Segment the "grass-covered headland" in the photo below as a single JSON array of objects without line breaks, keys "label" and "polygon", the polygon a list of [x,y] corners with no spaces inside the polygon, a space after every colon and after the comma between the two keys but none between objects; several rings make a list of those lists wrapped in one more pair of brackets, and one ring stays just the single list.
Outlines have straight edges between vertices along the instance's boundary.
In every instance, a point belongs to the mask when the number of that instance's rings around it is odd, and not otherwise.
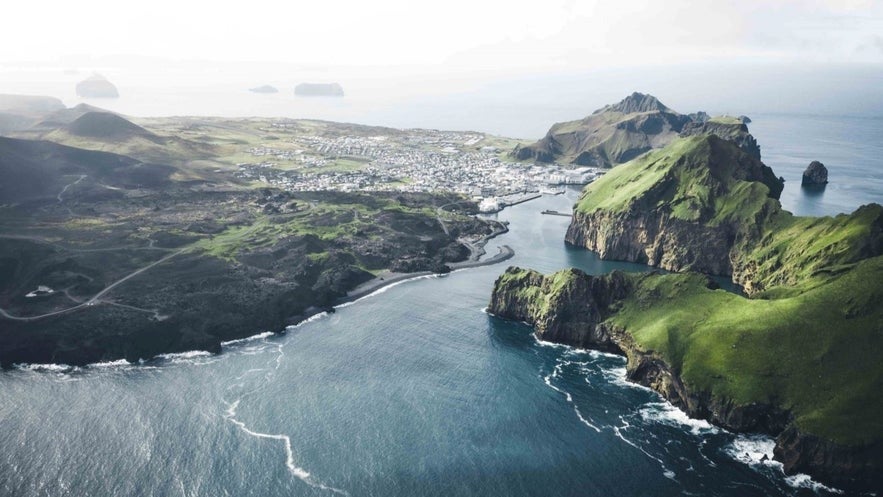
[{"label": "grass-covered headland", "polygon": [[[618,350],[629,357],[629,377],[656,389],[691,414],[739,431],[760,431],[778,435],[776,455],[788,471],[807,472],[827,482],[852,488],[873,488],[880,483],[883,460],[883,360],[883,206],[867,204],[851,214],[819,218],[799,217],[782,210],[777,198],[782,186],[768,167],[733,144],[709,134],[684,138],[614,169],[588,187],[576,206],[567,241],[599,252],[606,258],[643,262],[682,272],[674,274],[613,274],[594,278],[574,269],[547,276],[512,267],[497,280],[490,308],[497,315],[530,321],[543,338],[579,346]],[[744,296],[718,289],[706,276],[693,271],[729,275],[746,290]]]}]

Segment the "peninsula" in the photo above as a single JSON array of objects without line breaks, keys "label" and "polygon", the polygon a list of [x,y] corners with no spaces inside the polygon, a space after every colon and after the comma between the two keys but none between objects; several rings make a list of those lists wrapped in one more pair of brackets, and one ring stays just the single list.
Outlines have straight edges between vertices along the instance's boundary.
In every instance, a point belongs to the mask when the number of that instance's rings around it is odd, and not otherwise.
[{"label": "peninsula", "polygon": [[[883,206],[865,205],[851,214],[821,218],[797,217],[782,209],[777,199],[783,184],[744,144],[754,140],[729,140],[697,130],[615,168],[588,186],[575,206],[566,242],[598,252],[602,258],[645,263],[679,273],[587,275],[573,268],[547,276],[525,269],[509,268],[495,283],[488,311],[500,317],[530,322],[541,339],[626,355],[628,379],[651,387],[693,417],[703,418],[736,432],[762,432],[776,437],[775,457],[787,473],[806,473],[840,489],[879,490],[883,471],[883,425],[880,421],[883,332]],[[728,276],[743,288],[744,295],[723,291],[702,273]]]}]

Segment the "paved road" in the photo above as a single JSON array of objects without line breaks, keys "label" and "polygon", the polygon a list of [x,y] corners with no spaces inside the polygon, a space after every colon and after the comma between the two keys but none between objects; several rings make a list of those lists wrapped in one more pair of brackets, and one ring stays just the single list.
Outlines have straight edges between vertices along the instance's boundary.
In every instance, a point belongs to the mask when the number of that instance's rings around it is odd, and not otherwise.
[{"label": "paved road", "polygon": [[131,273],[111,284],[86,301],[78,305],[72,307],[35,316],[30,316],[24,317],[12,315],[0,307],[0,316],[4,317],[11,320],[28,322],[75,311],[84,308],[92,306],[99,302],[100,298],[105,295],[116,287],[128,280],[170,259],[188,250],[185,248],[167,255],[158,260]]}]

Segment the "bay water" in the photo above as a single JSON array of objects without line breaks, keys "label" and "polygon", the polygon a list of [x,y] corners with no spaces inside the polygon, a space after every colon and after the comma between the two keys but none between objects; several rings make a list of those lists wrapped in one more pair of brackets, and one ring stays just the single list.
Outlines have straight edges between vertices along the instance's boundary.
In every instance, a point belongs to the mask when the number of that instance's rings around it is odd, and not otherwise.
[{"label": "bay water", "polygon": [[[183,496],[315,495],[392,496],[825,495],[833,493],[805,476],[785,477],[771,457],[772,441],[762,436],[736,435],[684,416],[653,392],[626,382],[624,358],[537,342],[528,326],[498,319],[484,312],[495,279],[505,268],[499,264],[404,282],[276,335],[256,328],[256,338],[226,344],[220,356],[196,352],[156,358],[137,365],[120,362],[73,369],[62,365],[24,366],[0,374],[0,495],[21,496],[110,495]],[[786,179],[783,206],[799,215],[834,215],[883,198],[883,121],[879,117],[800,114],[754,114],[751,129],[761,145],[764,161]],[[516,250],[509,263],[548,272],[571,266],[599,275],[613,270],[646,271],[646,266],[599,260],[595,254],[563,244],[568,218],[539,214],[546,209],[568,211],[580,193],[573,190],[509,208],[494,216],[510,222],[510,232],[490,242],[488,253],[505,243]],[[828,165],[831,183],[820,193],[800,188],[800,173],[812,159]],[[468,128],[491,132],[505,131],[478,122]]]}]

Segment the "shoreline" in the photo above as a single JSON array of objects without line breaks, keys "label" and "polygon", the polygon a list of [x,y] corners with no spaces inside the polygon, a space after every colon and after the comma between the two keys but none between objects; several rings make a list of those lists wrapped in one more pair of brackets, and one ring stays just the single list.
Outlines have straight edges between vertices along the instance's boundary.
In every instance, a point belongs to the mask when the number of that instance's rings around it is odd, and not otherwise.
[{"label": "shoreline", "polygon": [[348,292],[346,296],[339,297],[331,307],[320,308],[315,306],[309,308],[307,312],[298,316],[298,320],[278,331],[265,331],[219,343],[222,350],[215,352],[197,349],[181,352],[164,353],[135,362],[122,359],[77,365],[62,363],[13,363],[9,369],[54,372],[68,372],[78,369],[105,369],[111,366],[149,366],[155,361],[175,358],[208,355],[222,355],[225,348],[260,339],[283,336],[291,329],[296,328],[326,314],[334,313],[338,308],[347,306],[390,287],[412,280],[436,276],[441,277],[453,272],[478,267],[492,265],[512,258],[516,254],[510,246],[504,245],[497,254],[490,258],[482,260],[471,260],[450,264],[452,272],[444,273],[437,273],[430,271],[425,271],[410,273],[389,273],[389,277],[378,277],[361,284]]},{"label": "shoreline", "polygon": [[[334,309],[342,305],[349,304],[389,286],[412,279],[436,275],[444,275],[457,270],[479,267],[496,264],[514,257],[515,251],[508,245],[501,245],[498,253],[491,257],[484,260],[480,259],[486,254],[485,247],[488,241],[509,232],[508,223],[496,221],[497,227],[489,234],[485,235],[475,242],[460,240],[460,243],[468,248],[470,252],[469,257],[463,261],[447,263],[449,271],[441,273],[430,271],[421,271],[410,273],[398,273],[385,270],[370,280],[359,285],[348,291],[346,295],[336,299],[330,309]],[[525,202],[536,199],[543,195],[522,201]],[[309,314],[306,319],[315,314]]]},{"label": "shoreline", "polygon": [[370,295],[389,286],[406,281],[431,276],[443,276],[452,272],[466,269],[496,264],[514,257],[515,251],[507,245],[499,246],[499,252],[490,258],[470,260],[446,264],[451,268],[451,272],[440,273],[429,271],[424,271],[409,273],[401,273],[385,272],[373,279],[359,285],[350,291],[344,296],[337,299],[331,309],[351,303]]},{"label": "shoreline", "polygon": [[291,321],[278,331],[263,331],[220,342],[217,351],[198,349],[160,354],[134,362],[122,359],[82,364],[50,363],[14,363],[0,366],[0,370],[41,370],[57,372],[62,369],[71,370],[82,368],[93,369],[106,368],[108,364],[131,366],[147,366],[156,361],[166,359],[172,356],[185,356],[197,353],[216,355],[222,354],[224,347],[256,339],[281,336],[286,334],[289,329],[295,328],[312,320],[325,313],[333,313],[339,307],[346,306],[387,288],[409,280],[449,274],[455,271],[496,264],[514,257],[515,251],[508,245],[501,246],[498,253],[489,258],[481,259],[486,253],[484,247],[489,240],[508,232],[508,226],[500,221],[500,228],[474,243],[464,243],[470,251],[468,260],[447,264],[451,271],[443,273],[424,271],[409,273],[394,273],[384,270],[385,276],[378,276],[349,290],[346,295],[337,298],[331,306],[320,307],[314,306],[307,308],[304,313],[291,317]]}]

